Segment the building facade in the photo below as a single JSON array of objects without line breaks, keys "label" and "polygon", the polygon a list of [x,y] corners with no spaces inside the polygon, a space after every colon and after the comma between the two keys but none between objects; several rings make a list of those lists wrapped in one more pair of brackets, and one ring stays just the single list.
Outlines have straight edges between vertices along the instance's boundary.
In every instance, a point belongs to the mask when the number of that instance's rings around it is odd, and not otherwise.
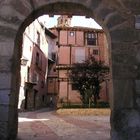
[{"label": "building facade", "polygon": [[[102,61],[107,65],[109,65],[108,56],[108,45],[106,39],[105,32],[101,29],[97,29],[82,27],[72,27],[70,26],[71,20],[72,19],[66,16],[60,16],[58,19],[58,23],[57,27],[51,28],[50,30],[58,36],[58,43],[57,41],[58,47],[58,60],[57,64],[58,80],[58,85],[59,89],[58,94],[59,97],[58,102],[81,103],[79,91],[74,89],[74,88],[68,76],[69,71],[70,70],[66,68],[73,65],[71,64],[77,63],[81,63],[87,59],[91,55],[92,55],[98,60]],[[109,98],[108,87],[109,89],[108,80],[106,80],[102,85],[100,96],[102,101],[108,102]]]},{"label": "building facade", "polygon": [[43,26],[38,20],[36,20],[28,26],[23,34],[22,52],[21,65],[21,80],[19,97],[19,101],[18,108],[23,110],[27,110],[35,109],[46,106],[47,104],[47,86],[48,66],[48,61],[50,57],[49,53],[49,49],[55,47],[55,40],[56,36],[44,27]]},{"label": "building facade", "polygon": [[47,107],[55,107],[57,103],[58,87],[58,82],[57,73],[55,69],[57,63],[58,57],[58,51],[57,40],[57,36],[53,34],[53,33],[48,30],[45,30],[45,33],[49,35],[49,37],[47,37],[48,47],[48,66],[47,81],[47,91],[46,89],[47,94],[46,103],[47,103]]}]

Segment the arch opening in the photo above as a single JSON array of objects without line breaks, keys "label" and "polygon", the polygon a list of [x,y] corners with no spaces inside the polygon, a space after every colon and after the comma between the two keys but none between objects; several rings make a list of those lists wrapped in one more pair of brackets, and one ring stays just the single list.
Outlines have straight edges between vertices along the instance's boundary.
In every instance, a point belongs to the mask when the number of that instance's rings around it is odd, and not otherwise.
[{"label": "arch opening", "polygon": [[[69,15],[70,17],[75,15],[82,16],[86,16],[88,18],[92,18],[95,16],[91,13],[93,12],[89,9],[80,4],[70,3],[54,3],[56,4],[51,4],[40,7],[37,9],[35,10],[33,7],[33,12],[25,19],[20,28],[17,34],[15,46],[15,52],[18,52],[16,53],[15,54],[19,53],[18,54],[18,56],[19,57],[15,56],[16,60],[17,58],[16,63],[18,62],[18,66],[20,65],[20,61],[19,61],[21,58],[22,50],[21,47],[19,51],[19,47],[17,50],[17,47],[23,45],[21,44],[22,42],[22,35],[26,27],[32,22],[40,16],[44,14],[47,14],[51,16],[54,15]],[[104,32],[108,35],[110,33],[106,32]],[[108,40],[111,38],[107,38]],[[16,76],[20,77],[19,76],[19,75]],[[17,72],[15,73],[17,74]]]}]

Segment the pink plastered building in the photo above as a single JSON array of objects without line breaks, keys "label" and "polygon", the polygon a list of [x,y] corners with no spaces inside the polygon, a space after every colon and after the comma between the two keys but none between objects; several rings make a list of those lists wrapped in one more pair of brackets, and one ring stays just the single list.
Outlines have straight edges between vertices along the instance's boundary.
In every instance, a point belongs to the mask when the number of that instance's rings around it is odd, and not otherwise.
[{"label": "pink plastered building", "polygon": [[49,60],[52,56],[52,53],[55,53],[56,49],[56,36],[43,26],[44,25],[37,20],[39,19],[37,19],[27,27],[24,32],[23,35],[22,51],[21,66],[21,72],[20,70],[21,75],[21,79],[19,95],[19,101],[18,108],[22,110],[28,110],[37,109],[43,107],[47,105],[47,80],[48,76]]},{"label": "pink plastered building", "polygon": [[[103,61],[105,64],[109,65],[108,54],[108,46],[105,34],[103,30],[101,29],[96,29],[84,27],[70,27],[71,19],[67,17],[69,16],[60,16],[58,19],[58,23],[57,27],[50,28],[51,31],[58,36],[58,42],[57,40],[58,50],[58,59],[56,66],[57,64],[58,92],[58,102],[81,103],[79,91],[74,89],[74,88],[69,79],[68,74],[69,70],[65,68],[75,63],[80,63],[88,59],[89,55],[94,55],[95,59]],[[100,86],[102,86],[100,96],[102,101],[108,102],[109,98],[109,81],[107,80]]]}]

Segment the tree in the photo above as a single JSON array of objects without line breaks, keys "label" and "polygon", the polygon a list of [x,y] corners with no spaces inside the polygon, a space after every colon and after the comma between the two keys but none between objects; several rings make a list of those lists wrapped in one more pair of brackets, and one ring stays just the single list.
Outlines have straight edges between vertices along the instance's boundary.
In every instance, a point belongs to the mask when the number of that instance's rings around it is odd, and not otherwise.
[{"label": "tree", "polygon": [[91,102],[93,96],[95,107],[97,104],[97,99],[101,98],[99,97],[100,89],[101,89],[100,85],[105,79],[109,72],[109,67],[104,65],[104,63],[100,61],[98,61],[92,56],[91,56],[85,61],[82,62],[84,63],[77,63],[73,64],[71,70],[69,74],[70,80],[71,78],[72,83],[75,87],[80,92],[81,98],[83,104],[89,104],[89,108],[91,103]]}]

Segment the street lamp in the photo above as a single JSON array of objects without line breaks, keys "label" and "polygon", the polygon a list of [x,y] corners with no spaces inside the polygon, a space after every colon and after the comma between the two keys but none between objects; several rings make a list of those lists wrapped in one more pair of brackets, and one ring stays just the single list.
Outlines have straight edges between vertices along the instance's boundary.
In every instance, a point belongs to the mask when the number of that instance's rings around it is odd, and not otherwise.
[{"label": "street lamp", "polygon": [[21,59],[21,65],[26,66],[28,61],[28,59],[27,58],[23,56]]}]

